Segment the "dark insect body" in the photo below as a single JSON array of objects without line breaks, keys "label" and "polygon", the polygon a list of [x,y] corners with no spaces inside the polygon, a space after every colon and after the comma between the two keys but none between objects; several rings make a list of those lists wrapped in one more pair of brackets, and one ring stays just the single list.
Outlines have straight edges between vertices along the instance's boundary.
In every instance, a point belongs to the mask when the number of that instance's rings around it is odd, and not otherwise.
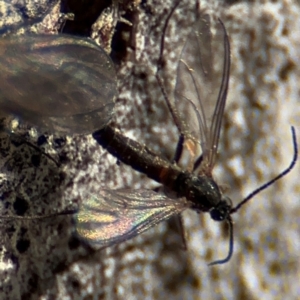
[{"label": "dark insect body", "polygon": [[1,68],[0,79],[0,116],[14,115],[34,126],[52,133],[73,134],[83,134],[89,133],[106,125],[111,118],[114,106],[114,98],[117,92],[116,75],[113,63],[104,50],[95,44],[92,40],[68,35],[62,34],[58,35],[9,35],[0,39],[0,64]]},{"label": "dark insect body", "polygon": [[[289,172],[295,165],[298,153],[295,130],[292,126],[292,133],[294,149],[294,156],[289,167],[272,180],[263,185],[254,191],[234,208],[230,199],[222,194],[212,175],[212,171],[215,163],[222,119],[226,101],[230,71],[230,46],[228,37],[223,23],[218,19],[215,23],[216,33],[214,37],[223,43],[223,63],[221,80],[216,74],[213,68],[213,61],[212,45],[217,42],[213,39],[211,28],[211,18],[207,15],[201,15],[187,41],[182,53],[178,68],[178,75],[176,87],[176,100],[173,104],[167,96],[157,72],[157,78],[174,121],[180,133],[180,138],[175,156],[174,162],[166,161],[143,145],[126,137],[109,125],[93,133],[93,137],[99,144],[120,161],[145,174],[150,178],[160,183],[177,196],[173,198],[148,190],[103,190],[84,202],[77,215],[77,230],[80,236],[91,244],[102,246],[115,244],[133,237],[164,220],[189,208],[198,212],[209,212],[213,220],[220,221],[227,221],[230,229],[230,242],[228,255],[224,259],[215,261],[209,265],[225,263],[229,261],[233,252],[233,223],[230,216],[258,193],[269,186]],[[177,164],[182,154],[183,144],[187,139],[201,146],[202,154],[194,162],[192,172],[184,170]],[[193,114],[194,118],[190,115],[183,120],[182,116],[184,111]],[[196,130],[192,127],[196,123]]]}]

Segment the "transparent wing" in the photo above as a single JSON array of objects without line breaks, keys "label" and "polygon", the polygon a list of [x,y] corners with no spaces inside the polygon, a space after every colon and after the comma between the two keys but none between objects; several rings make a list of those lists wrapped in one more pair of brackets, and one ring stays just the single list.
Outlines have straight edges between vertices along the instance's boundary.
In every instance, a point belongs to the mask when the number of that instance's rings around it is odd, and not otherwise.
[{"label": "transparent wing", "polygon": [[168,198],[164,195],[150,190],[136,190],[125,189],[121,190],[103,190],[97,195],[93,195],[83,203],[76,217],[77,221],[76,228],[79,235],[89,244],[93,246],[100,247],[107,246],[121,242],[131,238],[143,232],[175,214],[182,212],[187,206],[186,202]]},{"label": "transparent wing", "polygon": [[175,101],[176,109],[181,113],[181,117],[190,134],[194,140],[200,141],[202,152],[202,161],[200,167],[200,171],[210,175],[215,162],[222,119],[227,95],[230,66],[230,48],[227,34],[222,22],[220,20],[212,21],[210,16],[204,14],[199,18],[187,40],[181,54],[181,59],[178,66],[175,93]]},{"label": "transparent wing", "polygon": [[117,92],[116,76],[114,66],[108,55],[91,40],[62,34],[60,35],[29,35],[19,36],[11,35],[0,39],[0,49],[1,53],[0,60],[1,67],[0,78],[0,110],[8,114],[13,114],[34,125],[52,131],[58,131],[66,133],[90,133],[104,126],[110,119],[114,105],[114,98]]}]

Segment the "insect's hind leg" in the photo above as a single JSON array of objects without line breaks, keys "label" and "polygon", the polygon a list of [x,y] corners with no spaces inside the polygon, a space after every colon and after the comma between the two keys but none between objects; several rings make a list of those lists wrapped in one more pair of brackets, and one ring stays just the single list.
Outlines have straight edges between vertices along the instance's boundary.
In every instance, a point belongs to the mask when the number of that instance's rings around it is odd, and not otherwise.
[{"label": "insect's hind leg", "polygon": [[175,107],[171,102],[168,96],[164,87],[162,79],[161,79],[159,74],[162,68],[163,62],[164,42],[169,21],[171,18],[174,12],[179,5],[181,1],[182,0],[178,0],[172,8],[166,19],[162,32],[161,40],[160,53],[158,61],[157,69],[156,74],[156,78],[163,95],[165,101],[172,116],[174,122],[179,132],[179,138],[177,144],[175,153],[172,161],[175,163],[178,163],[182,155],[183,151],[183,147],[185,139],[184,128],[179,115]]},{"label": "insect's hind leg", "polygon": [[40,148],[32,143],[26,140],[26,138],[15,133],[10,131],[7,126],[6,118],[2,118],[4,119],[0,119],[0,132],[6,135],[10,138],[10,143],[12,143],[16,145],[16,146],[24,144],[32,148],[36,151],[40,153],[40,155],[44,155],[45,156],[53,162],[58,168],[60,165],[61,164],[50,155],[48,154]]}]

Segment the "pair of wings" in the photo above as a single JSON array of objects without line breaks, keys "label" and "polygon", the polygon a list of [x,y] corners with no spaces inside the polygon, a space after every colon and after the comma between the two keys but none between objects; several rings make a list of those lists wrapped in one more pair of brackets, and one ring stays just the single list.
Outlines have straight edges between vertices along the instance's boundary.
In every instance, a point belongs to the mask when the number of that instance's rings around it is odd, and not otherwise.
[{"label": "pair of wings", "polygon": [[91,40],[79,37],[61,34],[59,35],[8,35],[0,39],[0,62],[1,66],[0,79],[0,114],[5,115],[14,115],[36,127],[52,132],[67,134],[75,134],[90,133],[105,126],[110,119],[114,108],[114,98],[117,92],[116,74],[112,61],[102,48],[98,46]]},{"label": "pair of wings", "polygon": [[212,16],[205,14],[201,14],[184,46],[178,66],[175,93],[175,109],[181,114],[180,125],[184,132],[187,132],[187,137],[191,137],[200,144],[202,160],[199,168],[193,172],[210,176],[215,163],[223,115],[226,102],[230,69],[230,49],[229,40],[224,26],[220,19],[214,20]]},{"label": "pair of wings", "polygon": [[[215,162],[222,119],[226,100],[229,76],[230,58],[229,42],[224,26],[220,20],[216,20],[213,27],[209,15],[203,15],[197,22],[188,38],[182,51],[178,67],[175,102],[170,104],[185,118],[180,118],[180,127],[184,128],[188,135],[200,142],[203,158],[200,168],[202,172],[210,176]],[[82,205],[77,215],[77,233],[91,245],[102,247],[122,242],[135,236],[154,226],[160,222],[189,208],[189,204],[184,198],[172,199],[163,194],[160,194],[150,190],[102,190],[96,195],[91,195]],[[215,33],[213,38],[212,31]]]}]

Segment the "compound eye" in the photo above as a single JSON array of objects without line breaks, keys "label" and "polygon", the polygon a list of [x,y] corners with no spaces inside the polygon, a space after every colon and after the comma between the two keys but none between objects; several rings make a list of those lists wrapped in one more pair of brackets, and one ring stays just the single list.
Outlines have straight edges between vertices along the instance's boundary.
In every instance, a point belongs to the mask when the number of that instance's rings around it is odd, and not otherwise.
[{"label": "compound eye", "polygon": [[232,206],[232,202],[230,198],[228,197],[222,197],[222,199],[217,206],[210,211],[211,218],[216,221],[223,221],[228,218]]},{"label": "compound eye", "polygon": [[221,221],[225,220],[225,216],[222,210],[221,212],[218,208],[215,208],[211,210],[210,213],[211,218],[215,221]]}]

